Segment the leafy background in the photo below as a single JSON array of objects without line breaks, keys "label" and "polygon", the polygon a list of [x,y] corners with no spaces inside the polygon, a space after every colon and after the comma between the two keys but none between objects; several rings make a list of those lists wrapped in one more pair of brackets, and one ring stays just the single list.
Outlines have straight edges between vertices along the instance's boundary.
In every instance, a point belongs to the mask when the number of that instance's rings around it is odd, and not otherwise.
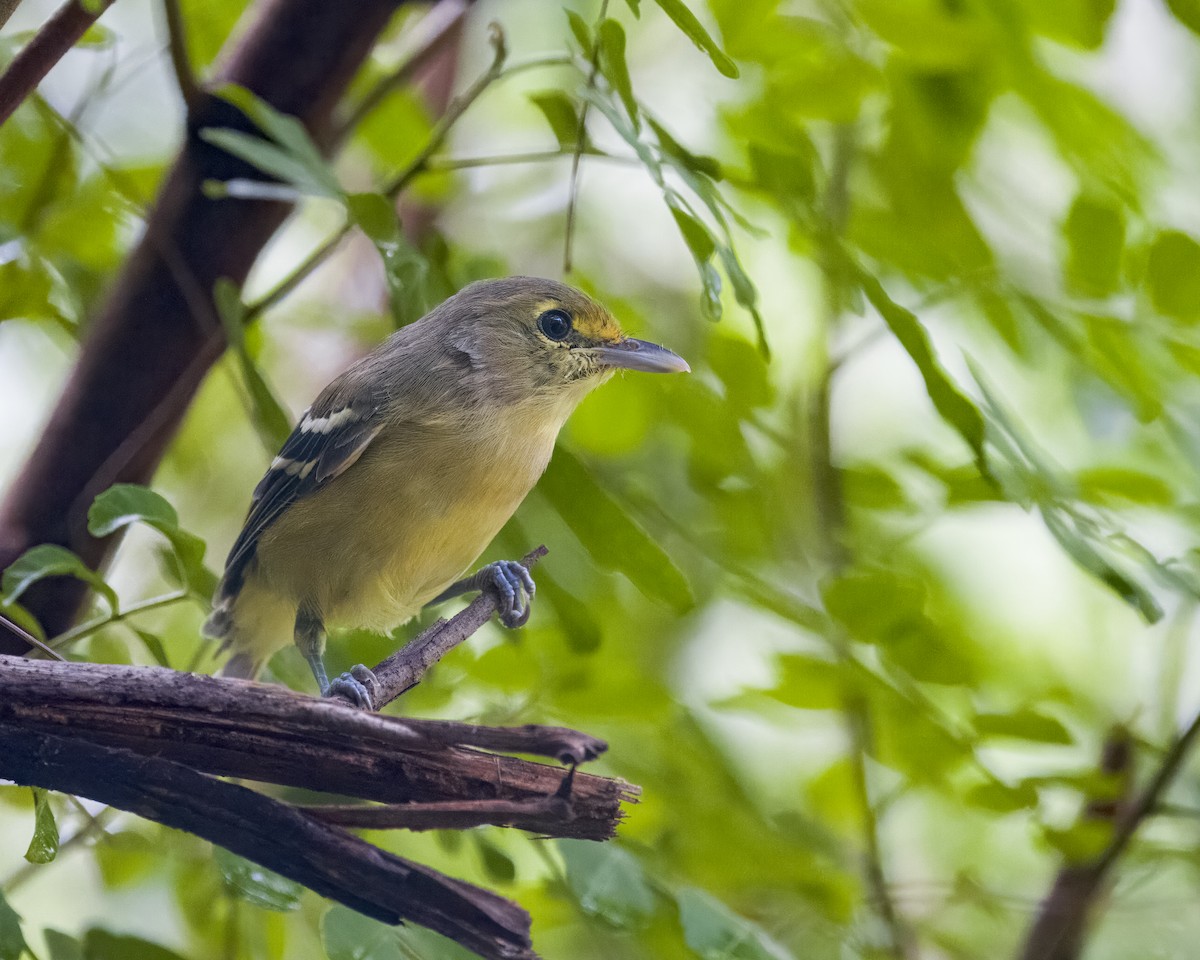
[{"label": "leafy background", "polygon": [[[546,4],[480,2],[462,41],[460,88],[488,74],[487,21],[502,23],[510,52],[418,177],[404,174],[440,131],[416,94],[401,90],[357,126],[335,165],[324,165],[286,121],[229,90],[269,136],[268,148],[217,130],[205,136],[281,178],[301,207],[261,261],[246,293],[217,291],[227,320],[260,314],[208,381],[153,483],[156,494],[116,489],[93,508],[95,532],[133,525],[88,621],[62,640],[81,659],[212,669],[197,632],[211,578],[286,422],[351,358],[470,279],[507,273],[563,275],[603,297],[631,331],[669,344],[693,364],[689,378],[624,377],[591,396],[568,425],[548,474],[488,555],[548,544],[533,622],[515,634],[488,627],[397,705],[413,715],[577,726],[612,743],[598,768],[642,785],[644,795],[612,845],[539,841],[510,831],[372,835],[372,841],[514,897],[533,913],[536,948],[552,957],[877,958],[1016,956],[1058,869],[1099,855],[1114,839],[1104,807],[1157,770],[1196,710],[1200,323],[1200,11],[1188,0],[728,0]],[[134,239],[183,122],[151,5],[121,0],[0,133],[0,476],[11,478],[36,438],[90,312]],[[394,931],[327,904],[199,841],[81,801],[0,786],[0,958],[331,957],[453,957],[457,949],[418,929]],[[1199,777],[1189,766],[1119,860],[1086,949],[1087,958],[1192,956],[1197,935]],[[191,53],[206,67],[244,10],[240,2],[183,0]],[[420,249],[403,241],[385,193],[397,184],[438,215]],[[47,571],[96,575],[45,551],[4,574],[4,609],[19,618],[22,588]],[[262,300],[343,224],[353,235],[317,273],[263,311]],[[399,16],[357,88],[365,91],[410,49],[420,13]],[[380,658],[396,641],[352,633],[334,640],[333,667]],[[28,0],[0,37],[0,56],[11,56],[51,7]],[[272,662],[273,677],[307,690],[304,665],[288,650]],[[1133,758],[1100,769],[1104,749]],[[262,189],[254,184],[211,184],[213,192]]]}]

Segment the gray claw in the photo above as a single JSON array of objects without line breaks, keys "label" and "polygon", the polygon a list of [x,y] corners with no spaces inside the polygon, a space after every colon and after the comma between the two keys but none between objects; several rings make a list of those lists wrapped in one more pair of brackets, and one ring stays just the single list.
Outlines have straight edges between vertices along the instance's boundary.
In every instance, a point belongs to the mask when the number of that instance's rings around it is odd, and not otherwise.
[{"label": "gray claw", "polygon": [[364,710],[374,711],[381,688],[373,673],[365,665],[357,664],[349,671],[340,675],[331,682],[324,696],[329,697],[339,697]]},{"label": "gray claw", "polygon": [[503,560],[490,564],[491,584],[497,600],[499,618],[505,627],[514,628],[522,626],[528,621],[531,610],[531,602],[536,591],[536,586],[528,570],[517,561]]}]

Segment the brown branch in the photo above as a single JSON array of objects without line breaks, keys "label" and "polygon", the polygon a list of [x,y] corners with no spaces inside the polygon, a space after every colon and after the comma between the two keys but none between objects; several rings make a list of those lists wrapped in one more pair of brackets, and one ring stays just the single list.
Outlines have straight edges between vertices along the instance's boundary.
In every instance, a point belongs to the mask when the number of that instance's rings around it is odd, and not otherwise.
[{"label": "brown branch", "polygon": [[528,801],[488,800],[380,805],[316,805],[301,807],[307,814],[329,824],[366,829],[405,829],[415,831],[439,829],[467,829],[483,825],[508,826],[537,832],[548,817],[567,819],[570,815],[568,801],[556,795]]},{"label": "brown branch", "polygon": [[[290,210],[285,204],[206,198],[200,189],[204,181],[258,177],[250,166],[201,141],[196,133],[206,126],[221,126],[253,131],[249,121],[224,101],[203,93],[188,119],[187,139],[162,185],[141,242],[127,260],[101,311],[89,321],[80,354],[43,434],[0,507],[0,569],[38,543],[56,543],[71,548],[93,567],[102,566],[117,538],[99,541],[87,536],[86,510],[95,494],[113,482],[147,482],[206,373],[225,348],[224,332],[207,311],[198,314],[188,300],[189,290],[200,290],[207,301],[218,277],[242,283],[259,252]],[[244,85],[279,111],[299,117],[318,142],[328,142],[334,108],[401,0],[365,0],[344,4],[313,0],[258,0],[253,21],[224,52],[214,82]],[[41,583],[22,600],[50,636],[62,632],[72,621],[85,592],[82,585],[68,577]],[[24,652],[26,644],[0,628],[0,652]],[[181,284],[180,263],[191,281]]]},{"label": "brown branch", "polygon": [[114,0],[97,0],[86,7],[80,0],[70,0],[56,11],[37,33],[14,58],[0,77],[0,126],[5,122],[37,87],[47,74],[75,44],[111,4]]},{"label": "brown branch", "polygon": [[366,915],[393,924],[407,919],[434,929],[484,957],[506,960],[535,957],[529,941],[529,917],[520,907],[492,893],[384,851],[281,802],[234,784],[206,776],[174,761],[0,724],[0,775],[15,782],[88,797],[207,839]]},{"label": "brown branch", "polygon": [[0,0],[0,29],[2,29],[7,23],[20,4],[21,0]]},{"label": "brown branch", "polygon": [[1100,770],[1123,780],[1117,797],[1089,805],[1083,816],[1088,819],[1107,819],[1114,823],[1113,835],[1104,851],[1091,862],[1063,865],[1029,930],[1021,955],[1022,960],[1076,960],[1082,951],[1088,923],[1105,888],[1107,878],[1145,820],[1159,810],[1162,796],[1178,773],[1200,734],[1200,717],[1199,713],[1169,748],[1150,782],[1132,802],[1126,802],[1132,763],[1132,743],[1128,733],[1121,729],[1114,731],[1106,741]]}]

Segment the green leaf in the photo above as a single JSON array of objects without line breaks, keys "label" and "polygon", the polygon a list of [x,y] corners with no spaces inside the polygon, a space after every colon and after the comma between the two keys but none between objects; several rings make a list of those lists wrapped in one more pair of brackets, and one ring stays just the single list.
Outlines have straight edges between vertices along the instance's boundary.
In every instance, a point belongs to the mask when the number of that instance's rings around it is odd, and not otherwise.
[{"label": "green leaf", "polygon": [[586,841],[564,840],[557,844],[566,865],[567,882],[581,909],[588,914],[600,917],[618,928],[633,929],[643,927],[657,909],[656,898],[646,879],[640,863],[628,852],[612,843],[600,844]]},{"label": "green leaf", "polygon": [[1169,317],[1189,323],[1200,319],[1200,243],[1187,234],[1177,230],[1166,230],[1157,235],[1150,248],[1145,280],[1151,300],[1156,310]]},{"label": "green leaf", "polygon": [[35,814],[34,825],[34,832],[24,857],[28,862],[40,864],[49,863],[55,859],[59,846],[59,832],[53,811],[50,805],[48,791],[34,786],[32,790]]},{"label": "green leaf", "polygon": [[647,122],[655,133],[665,157],[684,169],[715,180],[722,179],[722,170],[719,161],[710,156],[694,154],[684,146],[661,124],[651,117],[647,117]]},{"label": "green leaf", "polygon": [[426,302],[425,292],[429,278],[429,262],[404,236],[393,201],[381,194],[372,193],[351,194],[347,199],[351,217],[373,242],[382,261],[389,294],[389,302],[395,325],[399,328],[417,320],[426,313],[430,304]]},{"label": "green leaf", "polygon": [[697,263],[701,265],[708,260],[716,250],[716,242],[708,228],[695,216],[684,208],[676,198],[668,197],[668,206],[685,242]]},{"label": "green leaf", "polygon": [[1055,718],[1042,714],[1031,708],[1024,708],[1010,713],[981,713],[976,716],[974,725],[980,737],[1003,737],[1048,744],[1067,745],[1074,743],[1074,739],[1062,723]]},{"label": "green leaf", "polygon": [[847,674],[840,664],[805,654],[786,654],[779,657],[781,672],[779,683],[772,689],[762,691],[772,698],[789,706],[809,710],[828,710],[841,709],[846,701]]},{"label": "green leaf", "polygon": [[334,173],[302,123],[294,117],[283,114],[244,87],[228,84],[215,91],[217,95],[242,111],[270,140],[265,140],[236,130],[207,128],[199,132],[203,139],[250,163],[263,171],[312,194],[340,200],[343,193]]},{"label": "green leaf", "polygon": [[631,120],[636,128],[639,121],[638,105],[634,95],[625,55],[626,45],[625,31],[617,21],[607,18],[600,23],[598,31],[599,51],[599,63],[602,73],[619,95]]},{"label": "green leaf", "polygon": [[8,903],[2,891],[0,891],[0,960],[19,960],[22,955],[28,948],[20,926],[20,918]]},{"label": "green leaf", "polygon": [[1194,33],[1200,34],[1200,0],[1166,0],[1166,5],[1169,11],[1174,15],[1177,20]]},{"label": "green leaf", "polygon": [[1150,506],[1169,506],[1175,503],[1175,495],[1170,485],[1158,476],[1134,469],[1120,466],[1106,466],[1080,470],[1075,477],[1081,498],[1088,501],[1105,503],[1120,502]]},{"label": "green leaf", "polygon": [[990,781],[974,787],[968,792],[965,799],[968,806],[983,809],[1002,814],[1030,810],[1036,807],[1038,802],[1038,793],[1032,785],[1023,781],[1014,786],[1010,786],[999,781]]},{"label": "green leaf", "polygon": [[155,661],[161,666],[171,670],[172,666],[167,655],[161,638],[154,634],[135,627],[133,629]]},{"label": "green leaf", "polygon": [[573,150],[578,143],[579,125],[578,113],[572,100],[562,90],[548,90],[529,95],[530,101],[540,110],[550,127],[560,147],[565,151]]},{"label": "green leaf", "polygon": [[407,960],[397,940],[396,928],[360,914],[346,907],[337,905],[324,914],[321,923],[322,941],[328,960]]},{"label": "green leaf", "polygon": [[251,356],[245,342],[245,307],[238,288],[232,281],[222,277],[214,283],[213,298],[224,327],[227,340],[236,357],[250,398],[253,423],[267,452],[272,454],[279,449],[290,434],[292,428],[290,418]]},{"label": "green leaf", "polygon": [[535,576],[539,597],[544,596],[559,621],[566,644],[574,653],[585,654],[591,653],[599,648],[602,642],[603,634],[595,615],[588,605],[564,587],[548,573],[545,564],[538,569]]},{"label": "green leaf", "polygon": [[665,602],[680,614],[690,610],[695,602],[687,579],[662,548],[651,537],[596,480],[581,461],[559,445],[538,487],[600,567],[624,573],[646,596]]},{"label": "green leaf", "polygon": [[100,575],[91,569],[72,551],[54,544],[43,544],[29,549],[6,569],[0,579],[0,602],[7,604],[15,602],[34,584],[45,578],[53,576],[71,576],[86,583],[103,596],[113,612],[118,611],[118,599],[115,592]]},{"label": "green leaf", "polygon": [[739,71],[735,63],[724,53],[687,6],[680,0],[656,0],[659,6],[684,34],[700,49],[707,53],[717,70],[723,75],[732,79],[739,78]]},{"label": "green leaf", "polygon": [[1067,244],[1066,279],[1070,289],[1084,297],[1104,297],[1114,292],[1119,284],[1121,263],[1125,237],[1125,219],[1122,209],[1115,205],[1080,193],[1070,208],[1063,229]]},{"label": "green leaf", "polygon": [[43,931],[43,936],[48,949],[50,960],[85,960],[82,943],[75,938],[54,929],[48,928]]},{"label": "green leaf", "polygon": [[707,892],[693,887],[684,887],[675,894],[685,941],[691,950],[705,960],[794,960],[793,954],[771,938],[761,928],[735,913]]},{"label": "green leaf", "polygon": [[92,928],[87,931],[84,937],[84,955],[87,960],[184,960],[179,954],[159,945],[135,936],[114,934],[99,928]]},{"label": "green leaf", "polygon": [[117,484],[97,496],[88,513],[88,530],[94,537],[105,537],[135,522],[142,522],[155,529],[167,539],[178,562],[183,581],[198,594],[209,595],[215,587],[215,576],[202,564],[207,547],[202,539],[180,528],[175,508],[160,495],[146,487],[130,484]]},{"label": "green leaf", "polygon": [[859,272],[859,282],[865,294],[918,368],[924,380],[927,392],[939,415],[961,435],[971,448],[982,472],[985,472],[986,461],[984,420],[976,405],[961,392],[936,359],[927,333],[914,314],[893,301],[875,278],[864,272]]},{"label": "green leaf", "polygon": [[830,615],[845,625],[857,639],[877,639],[899,622],[909,621],[922,615],[925,602],[925,587],[917,580],[881,566],[864,569],[851,569],[822,583],[821,590],[825,606]]},{"label": "green leaf", "polygon": [[214,859],[226,888],[231,893],[248,902],[269,910],[288,912],[299,909],[304,890],[302,885],[218,846],[214,852]]},{"label": "green leaf", "polygon": [[511,884],[516,876],[516,868],[512,858],[488,840],[484,835],[477,831],[473,831],[470,835],[474,841],[486,874],[491,882],[502,884]]},{"label": "green leaf", "polygon": [[567,16],[570,28],[575,39],[584,54],[590,56],[593,49],[593,42],[589,26],[579,13],[571,9],[565,9],[564,12]]}]

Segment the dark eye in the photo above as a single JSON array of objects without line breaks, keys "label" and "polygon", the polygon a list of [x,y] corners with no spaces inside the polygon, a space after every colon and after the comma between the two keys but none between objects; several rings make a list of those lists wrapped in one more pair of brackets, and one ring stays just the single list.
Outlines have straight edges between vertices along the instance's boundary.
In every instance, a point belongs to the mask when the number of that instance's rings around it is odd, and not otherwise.
[{"label": "dark eye", "polygon": [[538,325],[543,334],[551,340],[558,341],[565,339],[572,329],[572,321],[568,314],[560,310],[550,310],[541,314],[538,319]]}]

